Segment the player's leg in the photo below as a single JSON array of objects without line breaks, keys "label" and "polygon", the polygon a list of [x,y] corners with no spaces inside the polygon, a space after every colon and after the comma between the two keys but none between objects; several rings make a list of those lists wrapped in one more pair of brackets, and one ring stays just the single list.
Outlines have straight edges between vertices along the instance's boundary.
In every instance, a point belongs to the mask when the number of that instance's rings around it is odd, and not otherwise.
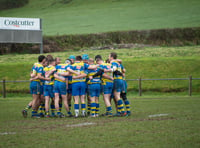
[{"label": "player's leg", "polygon": [[79,84],[77,83],[73,83],[72,86],[72,95],[74,99],[74,107],[75,117],[78,117],[79,115]]},{"label": "player's leg", "polygon": [[45,104],[45,117],[50,117],[49,109],[50,95],[50,87],[52,86],[48,85],[50,86],[46,85],[44,86],[44,90]]},{"label": "player's leg", "polygon": [[116,79],[118,80],[114,80],[114,99],[116,100],[117,104],[117,114],[119,115],[122,114],[120,115],[125,115],[125,112],[123,102],[120,98],[120,94],[122,90],[123,82],[123,80],[122,80]]},{"label": "player's leg", "polygon": [[94,86],[95,90],[94,89],[95,93],[95,97],[96,109],[95,116],[98,117],[99,115],[100,106],[99,99],[101,88],[100,84],[95,84],[95,88]]},{"label": "player's leg", "polygon": [[86,117],[86,104],[85,100],[86,88],[86,83],[84,82],[80,82],[80,94],[79,92],[81,103],[81,107],[82,117]]},{"label": "player's leg", "polygon": [[32,81],[30,85],[30,88],[33,99],[32,104],[32,117],[38,117],[37,113],[38,107],[38,103],[40,100],[39,96],[40,92],[40,86],[39,82],[33,81]]},{"label": "player's leg", "polygon": [[123,86],[122,91],[120,95],[121,95],[121,99],[122,98],[126,108],[127,114],[128,116],[131,115],[130,107],[130,103],[128,99],[127,98],[127,84],[125,80],[123,80]]},{"label": "player's leg", "polygon": [[103,94],[104,102],[106,106],[106,115],[108,116],[112,116],[112,109],[110,97],[111,96],[113,84],[111,83],[105,83],[107,84],[103,85]]},{"label": "player's leg", "polygon": [[95,117],[96,109],[96,104],[95,100],[94,89],[93,84],[89,84],[88,87],[90,99],[90,109],[91,107],[90,112],[90,117]]}]

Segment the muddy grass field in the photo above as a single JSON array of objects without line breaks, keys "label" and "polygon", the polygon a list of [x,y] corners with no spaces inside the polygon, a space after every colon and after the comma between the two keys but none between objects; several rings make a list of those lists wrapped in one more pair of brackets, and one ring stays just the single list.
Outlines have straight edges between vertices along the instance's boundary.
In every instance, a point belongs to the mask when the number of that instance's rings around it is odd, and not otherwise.
[{"label": "muddy grass field", "polygon": [[[53,147],[153,147],[151,148],[160,147],[186,147],[184,148],[193,147],[200,147],[200,121],[199,112],[200,97],[170,97],[142,98],[134,99],[130,97],[132,115],[129,117],[110,117],[88,118],[90,117],[82,118],[48,118],[32,119],[30,116],[31,111],[30,110],[27,118],[22,118],[21,111],[31,99],[30,97],[9,97],[5,99],[0,98],[0,147]],[[100,113],[104,113],[105,109],[102,99],[101,102]],[[63,113],[66,113],[63,108]]]}]

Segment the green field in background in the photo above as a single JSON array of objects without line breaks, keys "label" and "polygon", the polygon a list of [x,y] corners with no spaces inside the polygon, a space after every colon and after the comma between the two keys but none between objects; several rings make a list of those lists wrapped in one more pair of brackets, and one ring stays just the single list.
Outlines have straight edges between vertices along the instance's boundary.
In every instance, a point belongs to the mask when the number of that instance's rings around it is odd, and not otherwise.
[{"label": "green field in background", "polygon": [[200,0],[169,0],[165,1],[155,0],[148,1],[148,0],[86,0],[74,0],[70,3],[61,3],[69,0],[29,0],[29,4],[24,7],[15,9],[1,11],[0,14],[1,17],[19,17],[38,18],[42,18],[43,27],[43,31],[44,35],[52,35],[75,34],[83,34],[105,32],[112,31],[135,30],[143,30],[165,28],[172,28],[195,27],[199,27],[200,21]]}]

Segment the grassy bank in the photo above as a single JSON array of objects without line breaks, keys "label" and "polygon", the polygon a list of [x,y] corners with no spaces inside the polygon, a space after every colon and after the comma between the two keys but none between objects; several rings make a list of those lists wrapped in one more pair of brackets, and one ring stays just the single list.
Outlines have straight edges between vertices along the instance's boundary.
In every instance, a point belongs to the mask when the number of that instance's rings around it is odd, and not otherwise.
[{"label": "grassy bank", "polygon": [[149,1],[145,0],[98,0],[92,1],[94,0],[73,0],[69,3],[61,3],[67,0],[58,1],[52,0],[29,0],[29,4],[24,7],[16,9],[6,10],[0,12],[0,16],[9,17],[29,17],[38,18],[38,17],[43,19],[43,29],[44,35],[53,35],[76,34],[83,34],[105,32],[115,31],[132,30],[146,30],[150,29],[171,28],[195,27],[199,27],[200,19],[200,0],[170,0],[166,1],[154,0]]},{"label": "grassy bank", "polygon": [[[110,52],[117,52],[119,57],[119,58],[123,60],[123,64],[127,70],[126,79],[137,79],[141,77],[142,79],[171,78],[188,78],[189,76],[193,76],[193,78],[199,78],[200,68],[200,62],[199,58],[200,54],[200,46],[187,46],[185,47],[147,47],[135,49],[107,50],[92,50],[72,52],[63,52],[51,53],[55,57],[60,57],[62,60],[62,62],[71,55],[81,55],[85,53],[89,54],[90,57],[93,57],[98,54],[101,54],[105,60]],[[0,56],[0,67],[1,65],[0,74],[0,80],[4,79],[9,80],[28,80],[30,71],[33,63],[37,61],[38,54],[27,54],[23,55],[17,54],[8,55]],[[155,91],[168,92],[172,91],[179,92],[187,92],[188,88],[188,80],[182,80],[180,81],[143,81],[142,84],[143,91]],[[13,92],[19,91],[24,92],[28,92],[29,88],[29,83],[7,83],[7,87],[8,91]],[[138,81],[128,81],[129,90],[133,90],[137,91],[138,87]],[[200,88],[199,80],[195,80],[193,83],[193,91],[198,92]]]}]

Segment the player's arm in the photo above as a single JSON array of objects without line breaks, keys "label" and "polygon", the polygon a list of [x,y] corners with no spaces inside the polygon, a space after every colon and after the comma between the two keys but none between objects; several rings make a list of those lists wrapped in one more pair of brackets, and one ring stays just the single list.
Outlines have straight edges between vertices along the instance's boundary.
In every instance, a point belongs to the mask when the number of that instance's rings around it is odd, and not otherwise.
[{"label": "player's arm", "polygon": [[99,69],[99,71],[92,76],[89,76],[89,78],[90,80],[96,77],[101,76],[103,75],[104,71],[104,69]]},{"label": "player's arm", "polygon": [[54,73],[54,77],[57,79],[64,81],[67,80],[63,77],[61,77],[56,73]]},{"label": "player's arm", "polygon": [[[80,72],[77,72],[73,70],[69,67],[67,69],[70,73],[78,75],[80,75]],[[69,73],[69,75],[70,75],[70,74]]]},{"label": "player's arm", "polygon": [[97,65],[88,65],[90,66],[86,69],[95,69],[99,67],[98,63]]},{"label": "player's arm", "polygon": [[56,71],[55,67],[54,69],[53,69],[46,74],[45,77],[48,77]]},{"label": "player's arm", "polygon": [[114,80],[113,77],[110,76],[105,73],[102,75],[102,76],[107,79]]},{"label": "player's arm", "polygon": [[30,78],[30,82],[31,81],[38,79],[38,76],[34,76],[36,77]]},{"label": "player's arm", "polygon": [[86,77],[88,75],[85,73],[81,73],[81,74],[76,76],[72,76],[73,79],[78,79]]},{"label": "player's arm", "polygon": [[37,75],[39,79],[49,81],[52,79],[50,78],[46,78],[42,76],[42,73],[38,73],[38,75]]}]

